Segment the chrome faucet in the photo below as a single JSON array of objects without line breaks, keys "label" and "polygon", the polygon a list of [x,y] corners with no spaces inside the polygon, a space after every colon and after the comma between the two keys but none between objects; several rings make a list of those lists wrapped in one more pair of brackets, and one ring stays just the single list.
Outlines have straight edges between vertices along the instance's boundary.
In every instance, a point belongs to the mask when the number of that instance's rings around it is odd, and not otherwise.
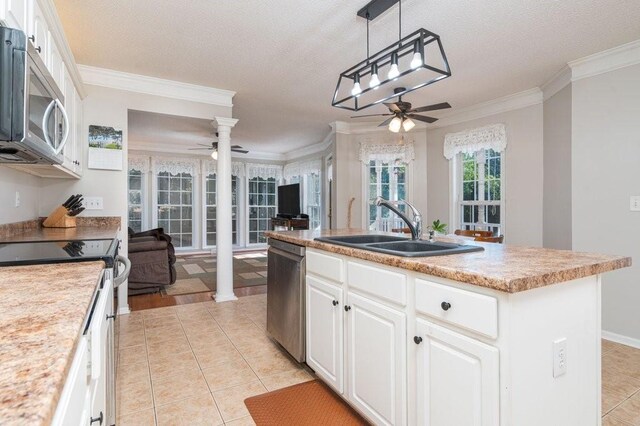
[{"label": "chrome faucet", "polygon": [[375,200],[375,204],[378,206],[382,206],[386,207],[392,211],[402,219],[408,226],[411,232],[412,240],[420,240],[422,236],[422,216],[415,206],[406,201],[403,202],[411,209],[413,216],[413,220],[411,220],[394,205],[399,203],[386,200],[379,196]]}]

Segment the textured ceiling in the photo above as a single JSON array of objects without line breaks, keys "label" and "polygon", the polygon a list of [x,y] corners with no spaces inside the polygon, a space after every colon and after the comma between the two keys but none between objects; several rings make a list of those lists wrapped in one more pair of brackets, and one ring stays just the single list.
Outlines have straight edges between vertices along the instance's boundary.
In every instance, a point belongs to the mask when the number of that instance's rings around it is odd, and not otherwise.
[{"label": "textured ceiling", "polygon": [[[240,120],[232,132],[232,141],[253,150],[281,153],[321,141],[329,130],[328,123],[352,115],[329,106],[338,74],[365,57],[365,22],[355,14],[368,0],[271,0],[188,0],[54,0],[77,63],[237,91],[234,101],[234,117]],[[570,61],[640,38],[640,0],[404,0],[403,5],[403,35],[423,26],[441,36],[453,73],[453,77],[409,95],[405,99],[417,105],[449,101],[455,109],[525,90],[543,83]],[[370,24],[372,53],[386,46],[397,38],[397,8],[393,8]],[[365,110],[369,113],[384,112],[383,106]]]}]

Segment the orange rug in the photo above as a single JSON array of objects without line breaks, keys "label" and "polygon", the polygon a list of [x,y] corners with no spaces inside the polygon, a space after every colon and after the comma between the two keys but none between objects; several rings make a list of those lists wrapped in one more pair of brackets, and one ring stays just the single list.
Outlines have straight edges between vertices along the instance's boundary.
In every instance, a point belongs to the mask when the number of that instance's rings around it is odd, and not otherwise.
[{"label": "orange rug", "polygon": [[288,426],[311,426],[316,425],[329,426],[338,425],[342,426],[369,425],[366,421],[326,385],[318,380],[314,380],[245,399],[245,404],[257,426]]}]

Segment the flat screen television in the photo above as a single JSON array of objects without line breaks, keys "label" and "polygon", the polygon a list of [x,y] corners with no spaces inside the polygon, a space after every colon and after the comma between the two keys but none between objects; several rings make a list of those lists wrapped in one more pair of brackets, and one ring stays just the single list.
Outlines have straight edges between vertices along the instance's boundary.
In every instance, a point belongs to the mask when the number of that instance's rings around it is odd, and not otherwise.
[{"label": "flat screen television", "polygon": [[300,183],[278,186],[278,215],[297,216],[301,214],[300,203]]}]

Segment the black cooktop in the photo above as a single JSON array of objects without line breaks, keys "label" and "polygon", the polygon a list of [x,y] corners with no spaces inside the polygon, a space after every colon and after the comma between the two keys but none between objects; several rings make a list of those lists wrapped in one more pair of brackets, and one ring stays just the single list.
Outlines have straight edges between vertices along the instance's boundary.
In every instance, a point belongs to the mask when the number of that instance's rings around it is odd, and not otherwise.
[{"label": "black cooktop", "polygon": [[58,263],[88,261],[103,260],[108,268],[113,267],[119,243],[118,239],[105,239],[103,240],[68,241],[22,242],[0,243],[0,266],[13,266]]}]

